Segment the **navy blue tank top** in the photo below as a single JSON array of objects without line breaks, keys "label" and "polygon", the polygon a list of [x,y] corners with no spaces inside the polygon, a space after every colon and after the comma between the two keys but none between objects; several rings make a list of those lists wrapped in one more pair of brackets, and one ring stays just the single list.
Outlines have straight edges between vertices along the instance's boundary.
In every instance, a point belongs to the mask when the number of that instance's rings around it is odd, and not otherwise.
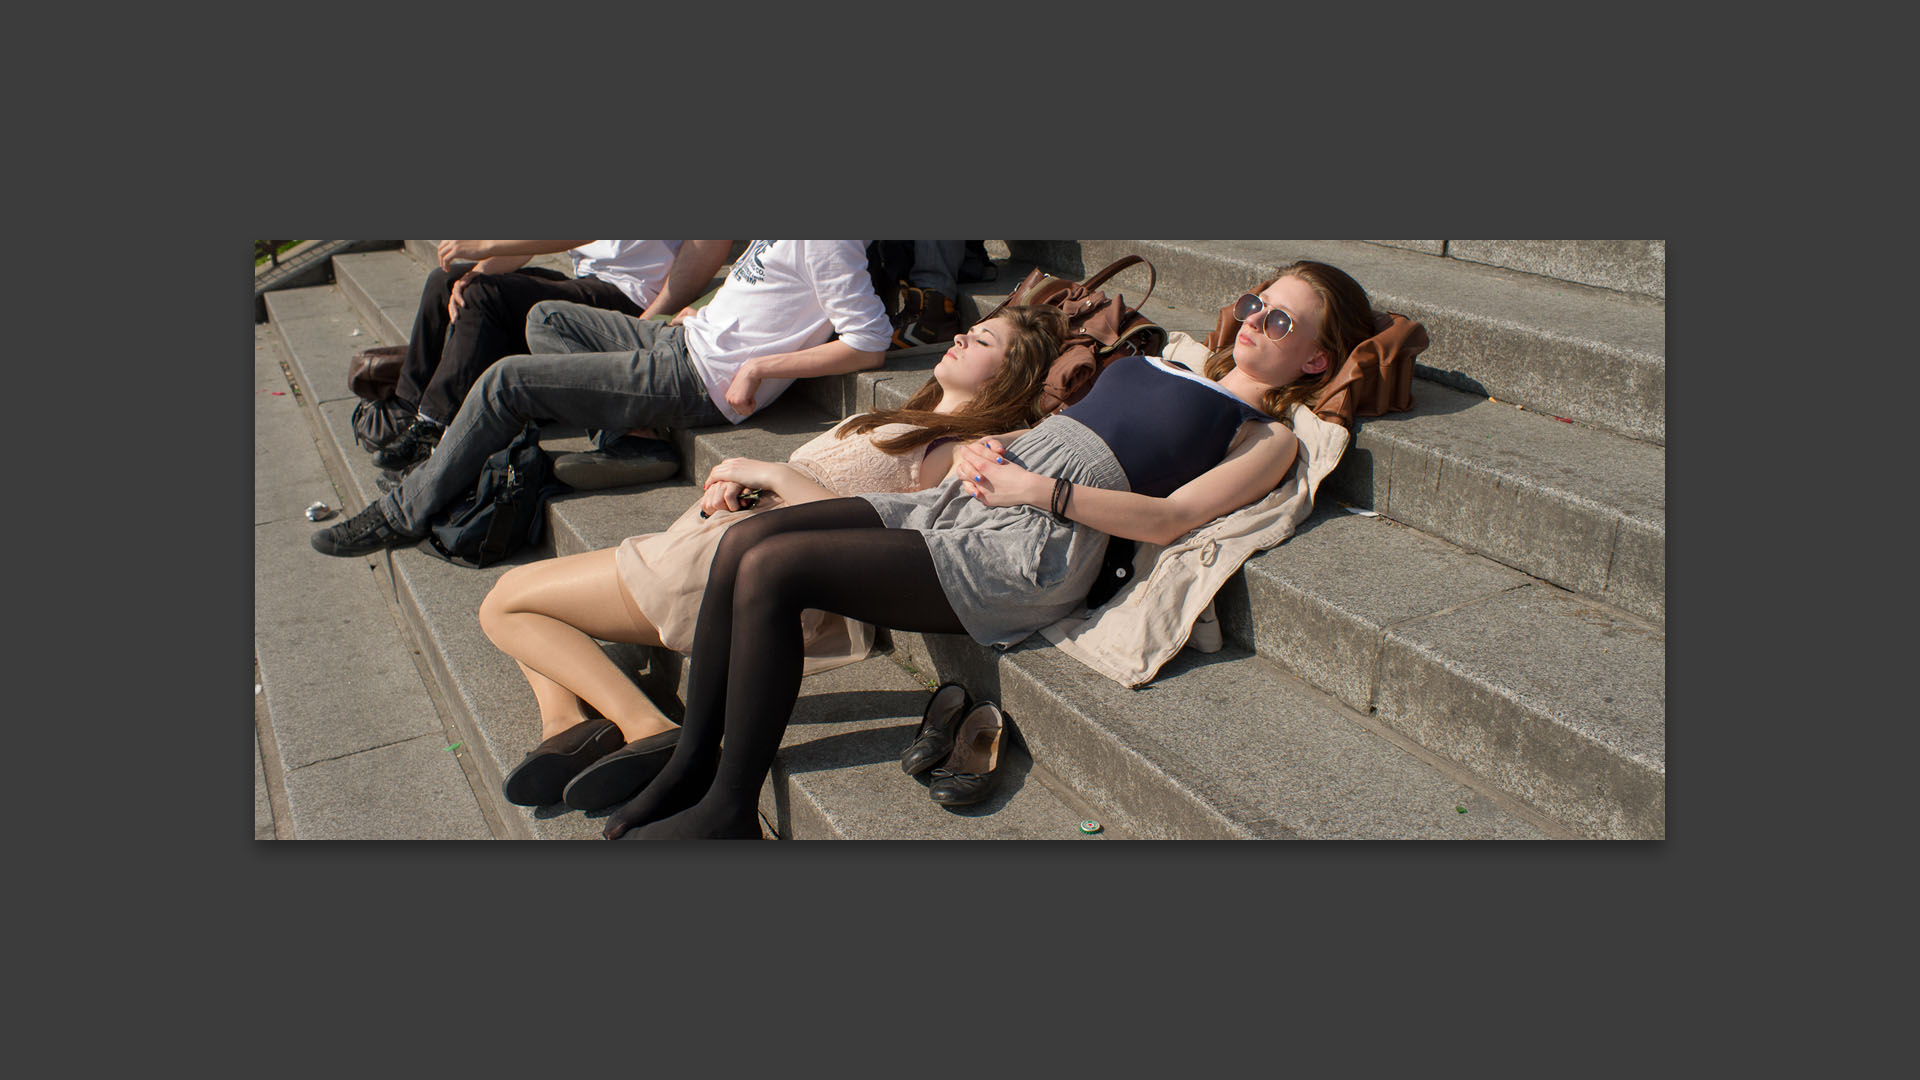
[{"label": "navy blue tank top", "polygon": [[1128,356],[1114,362],[1100,374],[1085,398],[1061,412],[1088,427],[1106,443],[1125,472],[1133,492],[1162,498],[1222,461],[1237,431],[1246,420],[1273,420],[1211,381],[1156,359]]}]

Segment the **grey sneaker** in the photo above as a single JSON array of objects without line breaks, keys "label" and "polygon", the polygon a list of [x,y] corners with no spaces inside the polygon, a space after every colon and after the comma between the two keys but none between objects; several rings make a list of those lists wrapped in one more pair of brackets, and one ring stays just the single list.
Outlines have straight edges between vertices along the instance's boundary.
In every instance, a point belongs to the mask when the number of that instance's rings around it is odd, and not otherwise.
[{"label": "grey sneaker", "polygon": [[386,548],[404,546],[419,542],[422,536],[403,533],[389,523],[376,501],[350,519],[312,534],[311,542],[316,551],[332,556],[349,557],[367,555]]},{"label": "grey sneaker", "polygon": [[668,441],[630,435],[621,438],[603,450],[559,455],[554,462],[554,477],[577,490],[590,490],[632,485],[667,480],[681,472],[681,458]]}]

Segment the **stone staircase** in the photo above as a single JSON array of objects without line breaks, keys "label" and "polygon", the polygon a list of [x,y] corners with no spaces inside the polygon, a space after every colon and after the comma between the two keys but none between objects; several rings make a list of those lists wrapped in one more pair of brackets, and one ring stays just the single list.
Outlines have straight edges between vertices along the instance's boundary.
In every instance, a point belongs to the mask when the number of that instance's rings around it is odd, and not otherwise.
[{"label": "stone staircase", "polygon": [[[1658,245],[1392,241],[989,241],[1000,279],[964,289],[963,314],[987,311],[1033,265],[1081,278],[1127,252],[1150,258],[1159,278],[1146,313],[1169,328],[1204,337],[1219,306],[1281,261],[1318,257],[1352,272],[1381,306],[1423,320],[1433,343],[1420,359],[1413,412],[1361,421],[1314,514],[1293,539],[1249,561],[1217,598],[1227,646],[1211,656],[1184,651],[1147,688],[1123,689],[1035,638],[1003,653],[952,635],[890,634],[891,653],[809,679],[760,805],[769,835],[796,838],[1076,838],[1086,818],[1103,824],[1097,838],[1656,838],[1664,836],[1664,249]],[[259,411],[257,576],[309,594],[352,587],[389,610],[387,634],[302,630],[297,649],[282,640],[298,613],[257,614],[265,770],[294,820],[280,835],[362,835],[302,822],[353,820],[352,805],[402,818],[409,784],[449,823],[417,835],[596,838],[605,814],[510,806],[499,797],[500,778],[538,739],[533,697],[511,661],[485,640],[473,612],[504,567],[469,571],[410,548],[358,560],[325,559],[305,546],[311,523],[286,519],[316,497],[353,512],[378,495],[371,457],[352,444],[346,361],[360,347],[404,342],[433,251],[430,240],[334,257],[333,283],[267,292],[255,368],[289,372],[300,406]],[[668,525],[698,493],[697,478],[726,455],[779,459],[850,412],[898,404],[920,385],[942,349],[897,351],[880,371],[803,381],[744,426],[681,432],[687,474],[666,483],[565,497],[552,507],[547,555],[596,549]],[[935,807],[897,765],[934,684],[951,679],[1004,704],[1020,731],[1009,777],[993,801],[955,813]],[[685,663],[662,650],[607,646],[670,717],[678,714]],[[325,470],[290,474],[263,455],[308,435]],[[300,750],[350,713],[363,749]],[[354,785],[305,780],[362,754],[371,764]],[[1136,266],[1107,284],[1132,300],[1145,292],[1146,271]],[[416,780],[397,761],[444,734]],[[586,446],[581,431],[549,431],[543,443],[556,452]]]}]

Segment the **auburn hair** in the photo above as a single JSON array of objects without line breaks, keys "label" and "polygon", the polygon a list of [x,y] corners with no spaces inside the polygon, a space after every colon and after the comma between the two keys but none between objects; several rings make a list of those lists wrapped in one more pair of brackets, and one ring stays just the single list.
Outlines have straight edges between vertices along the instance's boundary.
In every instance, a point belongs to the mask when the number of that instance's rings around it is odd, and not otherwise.
[{"label": "auburn hair", "polygon": [[981,437],[1031,427],[1041,419],[1039,404],[1052,363],[1057,357],[1069,330],[1065,314],[1047,304],[1009,307],[997,315],[1012,326],[1005,339],[1005,359],[1001,367],[962,409],[950,414],[934,412],[944,393],[936,378],[931,378],[899,408],[866,412],[850,419],[840,430],[841,437],[869,432],[883,425],[897,423],[913,425],[913,430],[874,441],[875,447],[889,454],[900,454],[940,439]]}]

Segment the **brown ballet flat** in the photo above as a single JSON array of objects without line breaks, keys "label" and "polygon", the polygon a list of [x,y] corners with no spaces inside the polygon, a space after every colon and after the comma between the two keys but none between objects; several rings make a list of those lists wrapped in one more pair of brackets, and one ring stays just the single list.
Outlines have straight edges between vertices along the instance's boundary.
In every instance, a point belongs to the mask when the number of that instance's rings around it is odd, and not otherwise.
[{"label": "brown ballet flat", "polygon": [[621,747],[623,740],[620,730],[611,720],[595,718],[581,722],[544,741],[524,758],[503,780],[503,793],[510,803],[527,806],[541,806],[560,802],[567,783],[588,766]]},{"label": "brown ballet flat", "polygon": [[649,784],[671,758],[677,745],[681,729],[674,728],[627,743],[584,768],[565,785],[560,797],[570,808],[586,811],[598,810],[630,800]]}]

